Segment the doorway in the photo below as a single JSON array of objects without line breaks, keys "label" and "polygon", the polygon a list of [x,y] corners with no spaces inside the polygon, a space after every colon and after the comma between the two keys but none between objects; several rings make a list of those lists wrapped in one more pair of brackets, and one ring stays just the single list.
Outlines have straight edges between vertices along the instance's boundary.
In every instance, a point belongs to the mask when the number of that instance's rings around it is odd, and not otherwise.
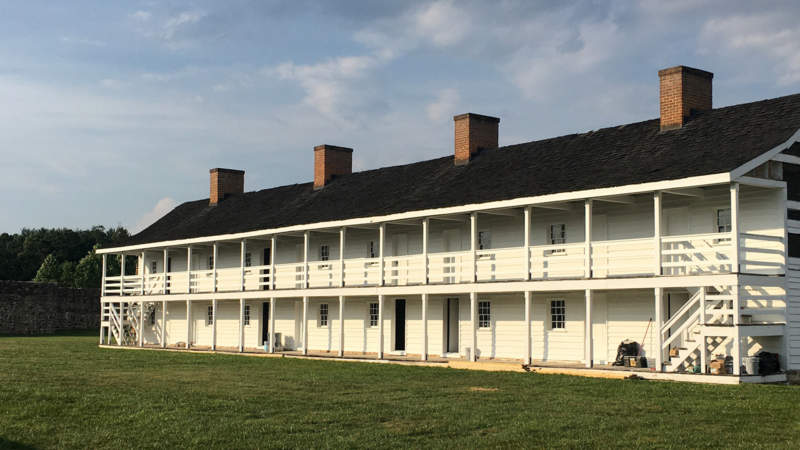
[{"label": "doorway", "polygon": [[268,345],[269,343],[270,329],[269,331],[270,313],[270,302],[268,301],[262,303],[262,318],[261,322],[262,334],[262,345]]},{"label": "doorway", "polygon": [[406,333],[405,331],[406,325],[406,299],[395,299],[395,351],[405,351],[405,337]]},{"label": "doorway", "polygon": [[446,348],[447,353],[459,353],[459,332],[458,328],[459,320],[459,298],[448,298],[445,305],[446,310],[445,314],[446,332],[445,330]]}]

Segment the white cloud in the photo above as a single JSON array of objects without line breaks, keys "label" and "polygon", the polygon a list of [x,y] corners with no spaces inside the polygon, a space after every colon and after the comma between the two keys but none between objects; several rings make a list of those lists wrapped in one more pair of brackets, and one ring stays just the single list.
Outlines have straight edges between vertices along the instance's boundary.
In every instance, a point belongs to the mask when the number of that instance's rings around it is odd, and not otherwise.
[{"label": "white cloud", "polygon": [[149,21],[152,16],[152,12],[140,10],[130,14],[130,18],[140,21],[144,22]]},{"label": "white cloud", "polygon": [[431,4],[417,12],[413,17],[417,33],[429,39],[437,46],[446,47],[458,43],[466,36],[468,31],[473,28],[468,10],[461,5],[456,5],[450,0],[440,0]]},{"label": "white cloud", "polygon": [[174,39],[175,35],[183,28],[187,26],[198,22],[208,15],[203,11],[184,11],[175,16],[171,17],[164,23],[160,36],[162,39],[170,41]]},{"label": "white cloud", "polygon": [[173,50],[191,45],[198,40],[208,37],[202,26],[202,22],[209,14],[204,10],[188,10],[160,19],[148,11],[138,11],[128,16],[134,21],[136,30],[145,37],[161,42]]},{"label": "white cloud", "polygon": [[62,36],[59,40],[63,43],[67,44],[76,45],[81,45],[95,47],[104,47],[107,45],[104,41],[81,38],[66,36]]},{"label": "white cloud", "polygon": [[177,206],[179,205],[175,200],[169,197],[161,198],[152,209],[141,216],[136,223],[132,230],[132,233],[137,233],[143,230],[165,215]]},{"label": "white cloud", "polygon": [[426,108],[426,112],[429,119],[433,121],[441,121],[454,115],[460,98],[458,91],[452,88],[448,88],[441,91],[437,96],[436,100],[428,105]]}]

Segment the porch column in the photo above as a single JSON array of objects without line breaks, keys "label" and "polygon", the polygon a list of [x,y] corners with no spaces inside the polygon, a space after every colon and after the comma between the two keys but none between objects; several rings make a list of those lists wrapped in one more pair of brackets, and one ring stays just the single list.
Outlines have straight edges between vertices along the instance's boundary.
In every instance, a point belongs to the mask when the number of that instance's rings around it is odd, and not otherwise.
[{"label": "porch column", "polygon": [[100,304],[101,308],[101,315],[99,337],[99,345],[103,345],[104,343],[105,338],[104,331],[102,324],[103,320],[105,307],[105,302],[104,304],[101,300]]},{"label": "porch column", "polygon": [[422,345],[421,360],[425,362],[428,358],[428,323],[427,318],[428,298],[428,294],[423,293],[421,297],[422,306],[422,320],[423,334]]},{"label": "porch column", "polygon": [[305,230],[303,237],[304,237],[303,248],[303,287],[308,289],[309,285],[309,267],[308,262],[309,244],[310,232]]},{"label": "porch column", "polygon": [[243,353],[244,345],[244,318],[245,300],[241,298],[239,302],[240,304],[239,318],[238,351]]},{"label": "porch column", "polygon": [[477,325],[478,327],[477,318],[477,293],[473,290],[470,294],[470,314],[472,326],[471,335],[471,340],[472,350],[470,353],[470,361],[475,362],[477,359]]},{"label": "porch column", "polygon": [[383,286],[385,282],[385,274],[384,265],[385,249],[386,223],[381,223],[379,227],[379,286]]},{"label": "porch column", "polygon": [[140,291],[140,295],[145,295],[145,285],[146,281],[145,272],[145,253],[143,250],[140,254],[140,261],[139,265],[140,271],[140,284],[141,282]]},{"label": "porch column", "polygon": [[276,273],[275,269],[276,259],[276,251],[277,237],[273,235],[270,240],[270,266],[269,270],[270,278],[269,284],[270,290],[275,290],[275,277]]},{"label": "porch column", "polygon": [[121,252],[120,257],[120,296],[124,296],[124,289],[125,267],[125,254]]},{"label": "porch column", "polygon": [[378,359],[383,359],[384,347],[384,295],[378,295],[378,335],[379,333],[378,342]]},{"label": "porch column", "polygon": [[585,259],[584,263],[585,275],[584,273],[585,278],[591,278],[592,274],[591,236],[592,228],[592,208],[593,204],[591,199],[587,199],[585,202],[585,248],[584,253]]},{"label": "porch column", "polygon": [[344,296],[339,296],[339,349],[338,356],[343,358],[344,354],[344,328],[345,324],[344,317],[344,300],[345,300]]},{"label": "porch column", "polygon": [[138,346],[143,348],[143,341],[144,307],[144,302],[140,300],[139,304],[140,308],[139,309],[139,317],[138,338]]},{"label": "porch column", "polygon": [[216,334],[217,326],[217,300],[213,298],[212,303],[212,340],[211,351],[216,350],[216,344],[217,332]]},{"label": "porch column", "polygon": [[661,228],[662,222],[662,193],[658,191],[654,193],[654,241],[655,257],[653,273],[658,276],[662,274],[662,244],[661,240],[662,232]]},{"label": "porch column", "polygon": [[341,226],[339,233],[339,286],[342,287],[345,285],[345,266],[344,261],[346,238],[346,228]]},{"label": "porch column", "polygon": [[217,292],[217,277],[218,255],[218,244],[214,241],[212,251],[212,292]]},{"label": "porch column", "polygon": [[187,294],[191,294],[191,279],[192,275],[191,274],[192,252],[192,247],[188,245],[187,250],[187,291],[186,289]]},{"label": "porch column", "polygon": [[106,292],[105,291],[106,283],[107,261],[107,254],[102,254],[102,258],[101,279],[101,296],[105,296]]},{"label": "porch column", "polygon": [[592,289],[585,289],[585,306],[586,310],[585,315],[585,363],[587,368],[591,368],[593,364],[593,342],[592,319]]},{"label": "porch column", "polygon": [[119,307],[117,316],[119,325],[118,330],[119,337],[117,340],[117,345],[120,346],[122,345],[122,340],[125,338],[123,333],[124,329],[123,325],[124,319],[123,307],[124,308],[122,301],[118,303]]},{"label": "porch column", "polygon": [[186,343],[186,349],[188,350],[191,346],[192,324],[193,320],[192,315],[192,310],[191,308],[192,304],[191,300],[186,299],[186,323],[187,327],[186,332],[187,330]]},{"label": "porch column", "polygon": [[240,290],[245,292],[245,264],[246,244],[246,240],[242,238],[240,245],[240,268],[241,272],[240,277],[240,284],[241,282]]},{"label": "porch column", "polygon": [[423,263],[424,269],[423,284],[429,284],[429,263],[428,259],[429,233],[429,218],[425,217],[422,222],[422,251]]},{"label": "porch column", "polygon": [[472,212],[470,215],[470,232],[471,254],[472,262],[471,269],[472,273],[470,282],[476,282],[478,278],[477,263],[477,232],[477,212]]},{"label": "porch column", "polygon": [[738,327],[734,327],[732,352],[733,366],[733,374],[737,376],[741,375],[741,344],[742,338],[740,332],[740,328]]},{"label": "porch column", "polygon": [[526,365],[531,365],[532,361],[532,355],[531,314],[531,291],[524,291],[524,311],[526,335],[526,346],[525,344],[526,352],[524,357],[524,361]]},{"label": "porch column", "polygon": [[161,325],[162,329],[161,338],[161,347],[166,349],[167,335],[167,326],[166,322],[167,304],[166,300],[162,300],[162,316]]},{"label": "porch column", "polygon": [[[740,254],[739,215],[739,183],[732,183],[730,189],[731,228],[731,242],[733,247],[731,253],[731,272],[736,273],[740,272],[739,264]],[[734,317],[735,325],[738,325],[738,310],[737,308]]]},{"label": "porch column", "polygon": [[530,238],[531,216],[531,207],[529,206],[524,208],[523,216],[524,218],[523,230],[524,228],[523,245],[523,263],[524,271],[523,280],[530,280],[531,265],[530,252]]},{"label": "porch column", "polygon": [[[655,359],[656,371],[663,371],[663,337],[662,333],[663,321],[663,317],[662,313],[663,307],[663,289],[657,286],[654,290],[655,304],[654,308],[655,314],[655,319],[654,330],[656,338],[656,348]],[[642,342],[641,346],[645,346],[645,342]]]},{"label": "porch column", "polygon": [[168,283],[167,277],[168,277],[167,267],[168,263],[168,250],[166,247],[163,251],[163,266],[162,270],[163,276],[162,293],[165,294],[167,293]]},{"label": "porch column", "polygon": [[275,341],[274,343],[276,333],[274,328],[275,326],[275,304],[277,299],[273,297],[270,299],[269,306],[269,331],[270,335],[268,338],[269,352],[274,354],[275,350]]},{"label": "porch column", "polygon": [[309,300],[308,296],[304,296],[303,298],[302,319],[303,321],[301,329],[302,329],[303,347],[303,355],[308,355],[308,338],[307,334],[308,326],[308,320],[307,316],[308,310],[308,300]]}]

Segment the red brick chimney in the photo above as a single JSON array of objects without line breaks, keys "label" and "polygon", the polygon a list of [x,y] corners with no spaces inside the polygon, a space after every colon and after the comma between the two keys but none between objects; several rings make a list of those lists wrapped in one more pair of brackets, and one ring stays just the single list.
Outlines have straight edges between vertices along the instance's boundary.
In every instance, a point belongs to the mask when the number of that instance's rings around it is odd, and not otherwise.
[{"label": "red brick chimney", "polygon": [[455,128],[454,144],[455,148],[455,164],[460,165],[467,164],[472,156],[474,154],[481,150],[498,148],[498,140],[499,118],[469,113],[454,116]]},{"label": "red brick chimney", "polygon": [[323,187],[337,176],[352,174],[352,157],[353,149],[349,148],[329,145],[320,145],[314,147],[314,189],[319,189]]},{"label": "red brick chimney", "polygon": [[238,170],[219,168],[210,169],[210,205],[216,205],[225,198],[228,194],[240,194],[244,192],[244,171]]},{"label": "red brick chimney", "polygon": [[693,111],[704,111],[712,109],[712,85],[713,73],[698,69],[685,66],[676,66],[658,71],[660,82],[660,119],[661,131],[681,128],[689,119]]}]

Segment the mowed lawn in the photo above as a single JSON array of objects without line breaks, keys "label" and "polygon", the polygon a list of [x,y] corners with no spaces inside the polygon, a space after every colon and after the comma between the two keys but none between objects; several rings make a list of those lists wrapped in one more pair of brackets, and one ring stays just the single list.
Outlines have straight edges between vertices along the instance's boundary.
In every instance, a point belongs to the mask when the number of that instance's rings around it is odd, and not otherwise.
[{"label": "mowed lawn", "polygon": [[800,386],[719,386],[664,382],[593,379],[567,376],[486,372],[409,366],[152,351],[98,349],[93,335],[24,338],[0,337],[0,447],[68,448],[195,447],[440,447],[517,446],[676,447],[800,447]]}]

